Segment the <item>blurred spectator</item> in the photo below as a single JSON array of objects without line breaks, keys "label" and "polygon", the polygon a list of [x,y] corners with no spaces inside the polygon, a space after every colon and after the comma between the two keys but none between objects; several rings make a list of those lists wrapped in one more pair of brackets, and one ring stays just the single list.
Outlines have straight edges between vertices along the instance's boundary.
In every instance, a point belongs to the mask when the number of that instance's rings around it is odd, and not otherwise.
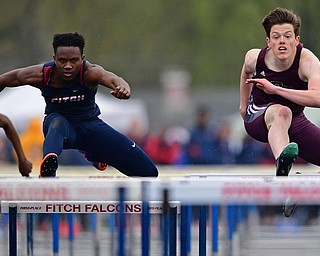
[{"label": "blurred spectator", "polygon": [[209,121],[209,111],[206,106],[202,106],[197,109],[196,116],[196,121],[195,126],[191,128],[190,133],[190,138],[189,142],[186,147],[187,154],[188,158],[190,164],[198,164],[200,165],[213,164],[214,156],[215,152],[214,151],[214,129],[210,126]]},{"label": "blurred spectator", "polygon": [[[248,135],[246,133],[245,136],[242,141],[242,145],[240,151],[237,155],[237,164],[270,164],[274,165],[274,157],[270,148],[269,144],[260,142],[255,140]],[[299,157],[298,158],[295,163],[296,164],[307,164],[309,163]]]},{"label": "blurred spectator", "polygon": [[188,130],[186,128],[178,126],[174,126],[170,127],[166,130],[165,135],[166,140],[171,142],[172,143],[176,143],[180,148],[180,152],[179,157],[176,162],[176,164],[187,164],[188,162],[188,160],[185,148],[190,139],[190,135]]},{"label": "blurred spectator", "polygon": [[27,158],[33,163],[36,168],[39,166],[42,159],[42,148],[44,137],[43,139],[42,127],[42,123],[41,119],[37,118],[32,118],[26,126],[26,128],[20,135],[21,143],[24,150]]},{"label": "blurred spectator", "polygon": [[235,164],[236,160],[236,155],[231,148],[231,138],[230,134],[231,134],[229,123],[223,121],[218,124],[215,130],[214,145],[213,150],[214,148],[213,164]]},{"label": "blurred spectator", "polygon": [[173,165],[180,164],[183,152],[182,146],[179,140],[175,139],[170,133],[170,129],[164,128],[159,135],[152,134],[148,136],[145,142],[144,146],[144,150],[155,163],[155,164],[166,165]]},{"label": "blurred spectator", "polygon": [[274,164],[274,158],[270,148],[268,144],[257,141],[252,138],[248,135],[246,134],[242,142],[242,147],[240,151],[237,156],[237,164]]}]

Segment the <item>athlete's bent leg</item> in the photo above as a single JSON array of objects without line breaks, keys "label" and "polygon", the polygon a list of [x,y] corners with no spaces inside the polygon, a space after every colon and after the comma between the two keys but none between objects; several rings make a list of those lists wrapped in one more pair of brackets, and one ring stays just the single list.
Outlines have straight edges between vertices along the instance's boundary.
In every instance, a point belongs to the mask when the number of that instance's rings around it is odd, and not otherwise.
[{"label": "athlete's bent leg", "polygon": [[292,112],[288,107],[276,104],[268,107],[265,113],[265,121],[268,131],[268,139],[270,146],[276,160],[278,158],[283,150],[289,142],[289,136],[288,131],[290,127],[292,120]]},{"label": "athlete's bent leg", "polygon": [[68,132],[68,125],[67,120],[63,117],[59,115],[49,115],[44,122],[44,134],[45,138],[43,146],[43,159],[40,165],[40,177],[56,177],[56,171],[58,168],[58,157],[62,151],[64,142]]}]

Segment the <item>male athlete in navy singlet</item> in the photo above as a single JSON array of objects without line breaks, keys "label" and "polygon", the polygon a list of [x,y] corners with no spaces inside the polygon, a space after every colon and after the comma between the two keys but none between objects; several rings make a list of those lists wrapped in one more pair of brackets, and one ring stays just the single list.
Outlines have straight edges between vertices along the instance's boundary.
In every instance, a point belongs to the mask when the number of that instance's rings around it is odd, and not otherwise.
[{"label": "male athlete in navy singlet", "polygon": [[[262,25],[265,29],[267,46],[263,49],[251,49],[246,54],[240,80],[240,111],[247,133],[255,139],[269,144],[276,160],[276,176],[288,176],[291,168],[298,156],[310,163],[320,166],[320,133],[320,129],[308,120],[303,112],[305,107],[320,107],[320,68],[319,59],[309,50],[300,43],[300,33],[301,19],[290,10],[282,8],[276,8],[263,18]],[[288,218],[295,208],[294,204],[287,204],[284,213]]]},{"label": "male athlete in navy singlet", "polygon": [[43,159],[40,165],[40,177],[54,177],[58,168],[59,156],[63,149],[78,149],[98,170],[104,170],[107,165],[113,166],[127,176],[146,177],[158,177],[158,170],[152,161],[141,148],[128,138],[108,125],[99,118],[100,111],[98,106],[95,102],[95,96],[99,84],[109,88],[111,95],[119,99],[130,99],[130,86],[125,80],[111,72],[107,71],[101,66],[91,63],[85,59],[84,52],[85,40],[79,33],[66,33],[64,34],[56,34],[53,39],[53,61],[40,65],[30,66],[10,71],[0,76],[0,92],[6,87],[16,87],[26,85],[30,85],[41,90],[46,103],[45,114],[43,125],[43,130],[45,138],[43,146]]}]

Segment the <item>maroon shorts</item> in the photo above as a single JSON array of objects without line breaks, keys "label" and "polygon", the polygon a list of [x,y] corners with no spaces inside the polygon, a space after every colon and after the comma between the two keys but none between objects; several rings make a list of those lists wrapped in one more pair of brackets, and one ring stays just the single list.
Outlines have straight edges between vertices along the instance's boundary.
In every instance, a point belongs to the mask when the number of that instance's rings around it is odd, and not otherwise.
[{"label": "maroon shorts", "polygon": [[[320,128],[313,124],[311,121],[307,119],[303,112],[298,115],[293,117],[291,125],[289,129],[289,134],[290,142],[297,142],[299,149],[299,156],[303,159],[310,163],[320,166]],[[266,110],[268,106],[264,106],[247,112],[245,117],[244,126],[248,134],[253,138],[259,141],[263,142],[268,143],[268,130],[265,123],[264,119],[264,115]]]}]

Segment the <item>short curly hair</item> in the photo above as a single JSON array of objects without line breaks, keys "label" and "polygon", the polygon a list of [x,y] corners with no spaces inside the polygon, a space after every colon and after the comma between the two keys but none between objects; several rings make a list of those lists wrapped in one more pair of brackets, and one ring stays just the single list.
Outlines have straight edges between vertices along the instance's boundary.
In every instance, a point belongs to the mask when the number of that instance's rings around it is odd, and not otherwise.
[{"label": "short curly hair", "polygon": [[56,52],[58,47],[61,46],[70,46],[79,47],[81,54],[83,54],[85,44],[85,40],[82,35],[78,34],[80,33],[74,32],[76,33],[71,33],[55,34],[53,38],[53,43],[52,43],[54,51],[55,54]]}]

